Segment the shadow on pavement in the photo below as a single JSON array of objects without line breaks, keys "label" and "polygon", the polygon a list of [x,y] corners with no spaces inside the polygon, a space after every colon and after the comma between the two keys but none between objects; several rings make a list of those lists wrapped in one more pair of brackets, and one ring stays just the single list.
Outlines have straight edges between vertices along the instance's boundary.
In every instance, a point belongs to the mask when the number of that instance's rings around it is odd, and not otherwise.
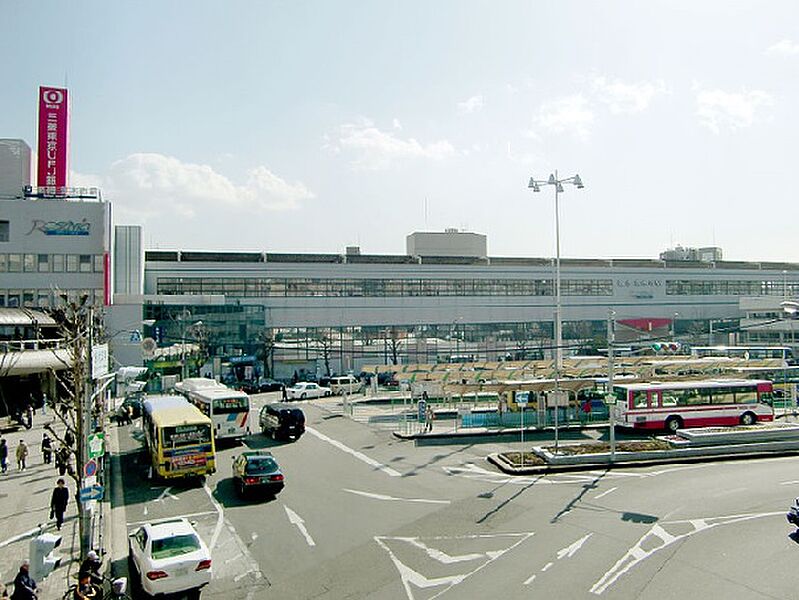
[{"label": "shadow on pavement", "polygon": [[269,449],[295,443],[297,440],[275,440],[261,434],[255,434],[246,437],[245,442],[246,446],[254,450]]},{"label": "shadow on pavement", "polygon": [[252,491],[247,493],[243,498],[239,496],[235,489],[232,476],[218,481],[215,489],[212,494],[219,504],[226,508],[250,506],[254,504],[267,504],[276,500],[276,497],[263,491]]}]

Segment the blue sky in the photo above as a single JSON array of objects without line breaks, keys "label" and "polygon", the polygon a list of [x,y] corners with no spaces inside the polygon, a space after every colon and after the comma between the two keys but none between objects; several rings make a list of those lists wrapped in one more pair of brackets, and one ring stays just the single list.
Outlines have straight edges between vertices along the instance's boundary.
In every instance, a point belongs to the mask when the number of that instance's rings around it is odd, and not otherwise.
[{"label": "blue sky", "polygon": [[458,227],[488,234],[490,255],[551,256],[555,250],[552,189],[533,195],[525,186],[530,175],[581,173],[586,189],[567,188],[561,211],[562,255],[578,257],[654,257],[669,245],[720,245],[729,259],[799,260],[793,227],[797,88],[799,6],[788,2],[615,2],[364,1],[178,2],[20,2],[0,1],[0,137],[20,137],[34,145],[37,86],[68,84],[72,98],[70,166],[73,184],[97,183],[113,203],[116,223],[143,223],[148,247],[341,252],[346,245],[360,244],[364,253],[402,253],[407,232]]}]

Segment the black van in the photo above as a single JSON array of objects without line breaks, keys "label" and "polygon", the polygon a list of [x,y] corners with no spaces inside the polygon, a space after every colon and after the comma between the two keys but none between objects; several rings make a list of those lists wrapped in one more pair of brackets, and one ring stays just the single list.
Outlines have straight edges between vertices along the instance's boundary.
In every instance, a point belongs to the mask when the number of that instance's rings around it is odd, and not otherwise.
[{"label": "black van", "polygon": [[259,422],[262,432],[266,435],[270,436],[274,439],[299,439],[305,430],[305,419],[304,414],[301,409],[281,403],[264,405],[260,411]]}]

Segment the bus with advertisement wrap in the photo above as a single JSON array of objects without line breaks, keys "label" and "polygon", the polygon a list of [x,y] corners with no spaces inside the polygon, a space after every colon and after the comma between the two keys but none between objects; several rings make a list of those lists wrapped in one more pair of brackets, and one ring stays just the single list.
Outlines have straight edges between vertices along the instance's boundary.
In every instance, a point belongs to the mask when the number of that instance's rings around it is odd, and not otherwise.
[{"label": "bus with advertisement wrap", "polygon": [[153,477],[166,479],[193,477],[202,477],[215,472],[216,462],[214,441],[211,420],[182,396],[150,396],[142,404],[142,426],[146,448],[150,459]]},{"label": "bus with advertisement wrap", "polygon": [[773,383],[766,380],[732,379],[728,380],[704,380],[615,384],[613,390],[617,401],[615,414],[617,424],[623,427],[647,429],[663,429],[673,432],[683,428],[716,426],[751,425],[760,421],[774,421],[774,412],[772,404]]},{"label": "bus with advertisement wrap", "polygon": [[204,414],[211,419],[215,439],[241,439],[249,434],[250,399],[246,393],[219,385],[219,386],[193,390],[187,393],[187,399]]}]

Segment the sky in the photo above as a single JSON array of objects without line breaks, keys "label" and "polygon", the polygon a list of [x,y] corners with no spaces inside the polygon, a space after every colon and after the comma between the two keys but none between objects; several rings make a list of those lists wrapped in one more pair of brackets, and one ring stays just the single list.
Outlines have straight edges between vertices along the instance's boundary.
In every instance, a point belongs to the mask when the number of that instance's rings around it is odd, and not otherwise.
[{"label": "sky", "polygon": [[799,261],[794,192],[799,96],[799,4],[788,1],[574,1],[446,0],[98,2],[0,0],[0,137],[25,139],[35,150],[38,85],[68,86],[71,97],[69,185],[100,185],[118,224],[142,224],[147,248],[340,253],[355,244],[366,254],[404,254],[406,234],[455,227],[488,235],[489,256],[553,256],[555,252],[554,190],[549,186],[534,194],[527,186],[530,177],[581,175],[585,189],[568,186],[560,197],[561,256],[590,258],[653,257],[675,245],[723,247],[725,259]]}]

